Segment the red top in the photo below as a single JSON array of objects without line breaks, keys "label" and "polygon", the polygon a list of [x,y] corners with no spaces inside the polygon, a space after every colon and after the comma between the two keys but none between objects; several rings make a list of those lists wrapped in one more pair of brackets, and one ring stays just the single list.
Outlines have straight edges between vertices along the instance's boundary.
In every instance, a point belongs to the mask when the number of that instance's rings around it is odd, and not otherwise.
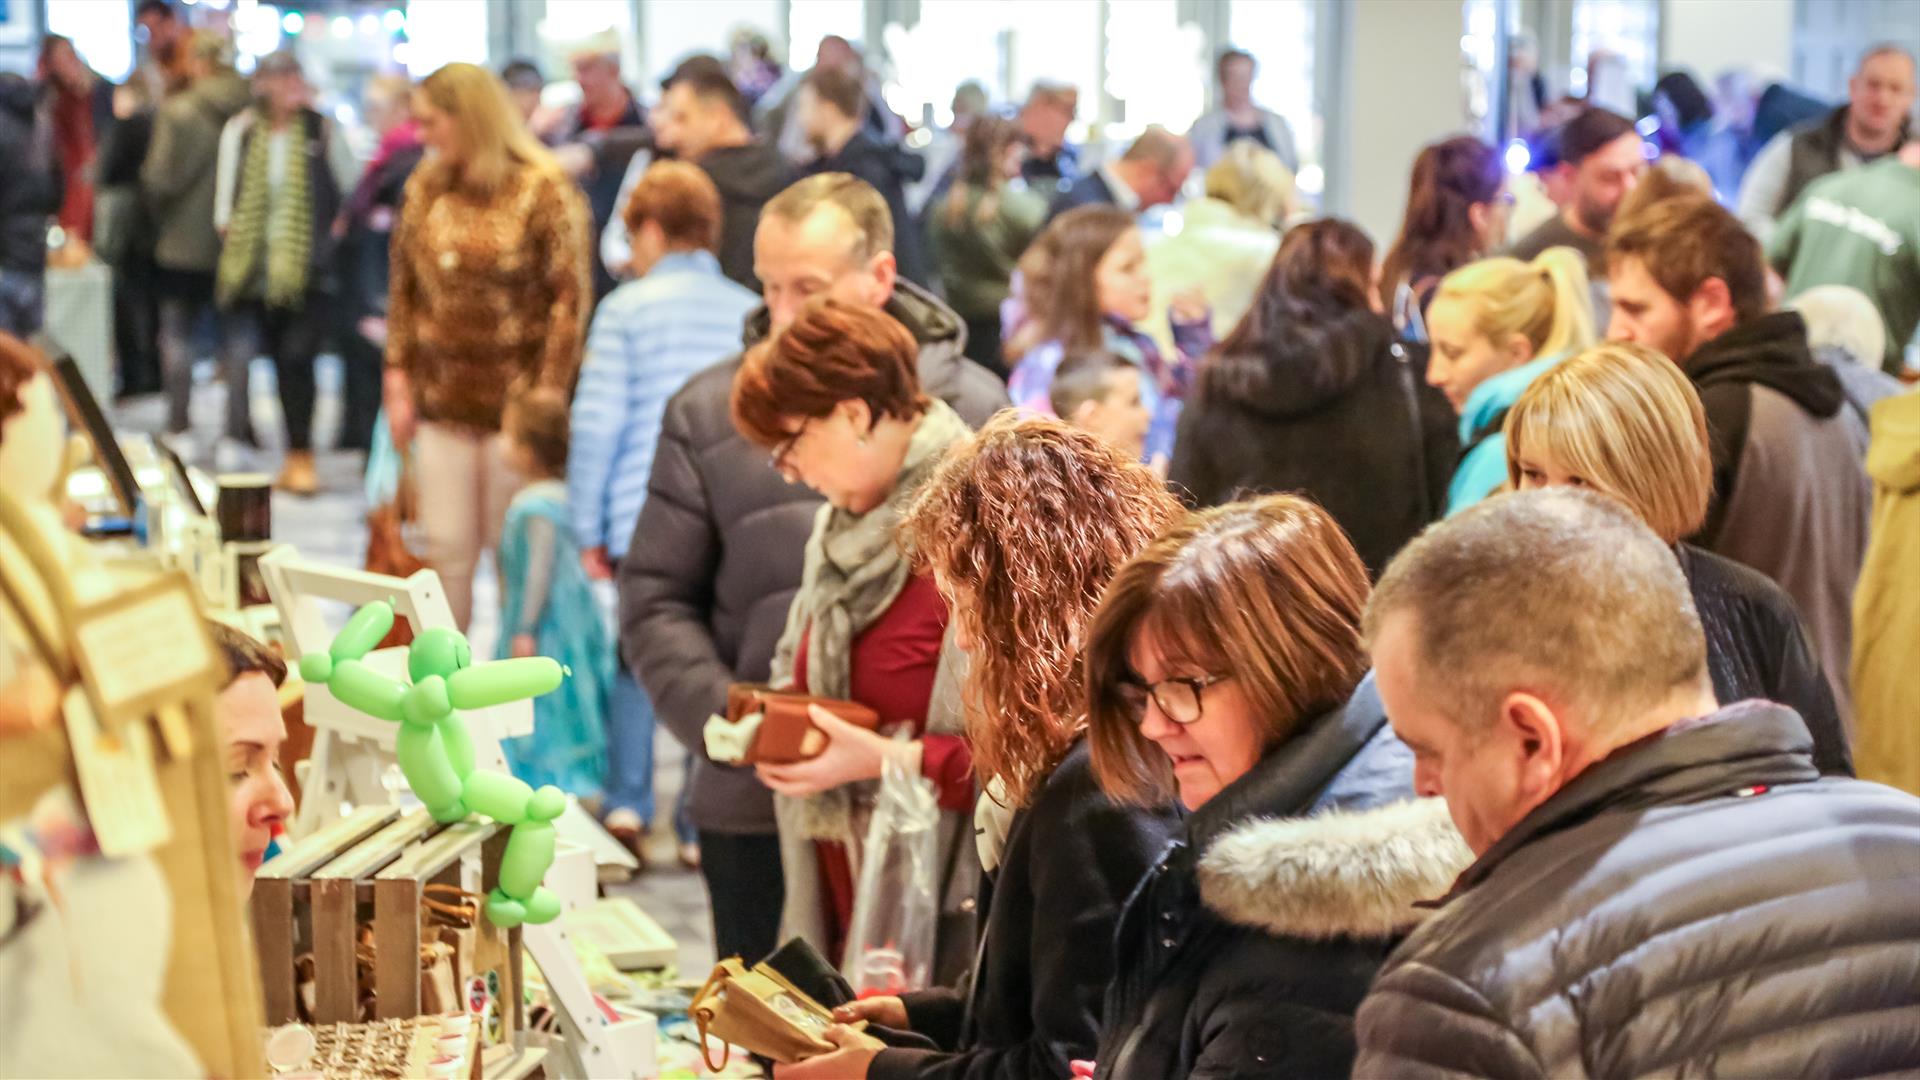
[{"label": "red top", "polygon": [[[923,743],[922,774],[934,783],[940,808],[955,812],[968,812],[973,806],[970,747],[960,736],[925,733],[926,718],[948,619],[948,608],[929,577],[911,577],[892,605],[851,644],[850,698],[875,710],[885,724],[908,720]],[[847,851],[837,842],[815,842],[822,878],[822,904],[826,908],[829,956],[838,963],[844,951],[856,894]],[[808,642],[804,635],[794,658],[794,685],[806,687]]]},{"label": "red top", "polygon": [[[947,606],[929,576],[914,576],[887,610],[852,642],[850,698],[877,711],[884,725],[905,720],[923,741],[922,773],[935,784],[941,809],[958,812],[971,809],[973,801],[970,748],[959,735],[925,734],[926,717],[949,616]],[[794,686],[806,687],[808,641],[804,635],[794,659]]]}]

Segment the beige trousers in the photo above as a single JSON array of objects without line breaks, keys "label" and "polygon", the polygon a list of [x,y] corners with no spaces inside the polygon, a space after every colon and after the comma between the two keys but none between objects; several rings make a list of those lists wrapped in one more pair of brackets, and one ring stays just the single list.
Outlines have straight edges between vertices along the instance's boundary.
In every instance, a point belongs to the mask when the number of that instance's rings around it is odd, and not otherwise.
[{"label": "beige trousers", "polygon": [[464,633],[472,617],[473,576],[482,550],[496,550],[510,500],[526,481],[506,463],[504,436],[424,421],[418,426],[413,453],[419,519],[428,547],[425,557],[438,573],[455,620]]}]

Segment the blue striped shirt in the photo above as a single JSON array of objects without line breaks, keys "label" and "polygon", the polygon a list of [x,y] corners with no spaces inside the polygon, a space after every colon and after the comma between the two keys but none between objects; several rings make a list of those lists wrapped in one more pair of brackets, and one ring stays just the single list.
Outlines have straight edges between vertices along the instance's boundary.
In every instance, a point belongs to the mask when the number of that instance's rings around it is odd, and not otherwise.
[{"label": "blue striped shirt", "polygon": [[715,256],[705,251],[667,253],[640,279],[619,286],[601,302],[593,319],[571,415],[572,439],[568,467],[569,504],[577,539],[582,548],[604,546],[614,560],[625,554],[646,492],[665,405],[692,375],[740,350],[744,318],[760,304],[759,297],[724,277]]}]

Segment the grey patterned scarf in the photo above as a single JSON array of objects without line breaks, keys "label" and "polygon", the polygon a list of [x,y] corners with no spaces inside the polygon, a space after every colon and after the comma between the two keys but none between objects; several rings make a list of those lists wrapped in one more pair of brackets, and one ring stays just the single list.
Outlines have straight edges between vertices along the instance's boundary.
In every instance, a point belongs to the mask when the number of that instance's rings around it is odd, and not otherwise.
[{"label": "grey patterned scarf", "polygon": [[[846,699],[850,692],[850,657],[853,640],[886,612],[910,580],[911,562],[895,538],[899,522],[949,447],[971,434],[967,424],[946,404],[936,398],[915,427],[894,490],[881,505],[861,515],[823,505],[806,547],[802,583],[794,601],[772,665],[772,685],[789,684],[801,633],[807,633],[807,692],[815,696]],[[852,807],[866,785],[850,785],[820,793],[801,802],[797,825],[807,838],[845,841],[850,833]],[[944,734],[958,734],[962,727],[958,707],[944,708],[937,702],[930,705],[927,731]]]}]

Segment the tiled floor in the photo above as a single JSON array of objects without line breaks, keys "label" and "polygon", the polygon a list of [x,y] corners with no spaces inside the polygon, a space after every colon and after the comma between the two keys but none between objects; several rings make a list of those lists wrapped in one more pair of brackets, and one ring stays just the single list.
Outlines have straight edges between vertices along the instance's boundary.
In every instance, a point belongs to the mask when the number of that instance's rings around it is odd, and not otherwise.
[{"label": "tiled floor", "polygon": [[[358,567],[364,554],[366,500],[362,487],[360,454],[330,451],[340,414],[340,369],[331,357],[322,357],[318,374],[320,393],[314,428],[322,493],[310,499],[273,495],[274,536],[294,542],[305,557]],[[683,978],[701,979],[714,962],[709,912],[699,873],[682,868],[676,860],[670,822],[672,805],[681,786],[686,751],[663,732],[657,735],[656,794],[661,811],[647,849],[650,869],[628,884],[611,886],[609,893],[629,896],[680,942],[680,972]],[[263,445],[251,467],[271,474],[279,469],[283,431],[271,364],[260,360],[252,371],[250,408]],[[498,609],[496,584],[490,564],[484,562],[475,585],[475,622],[470,634],[476,655],[491,655]],[[165,409],[162,399],[151,397],[126,401],[113,409],[113,423],[121,431],[158,432],[164,427]],[[223,415],[225,388],[205,381],[197,386],[191,414],[197,433],[216,433]]]}]

